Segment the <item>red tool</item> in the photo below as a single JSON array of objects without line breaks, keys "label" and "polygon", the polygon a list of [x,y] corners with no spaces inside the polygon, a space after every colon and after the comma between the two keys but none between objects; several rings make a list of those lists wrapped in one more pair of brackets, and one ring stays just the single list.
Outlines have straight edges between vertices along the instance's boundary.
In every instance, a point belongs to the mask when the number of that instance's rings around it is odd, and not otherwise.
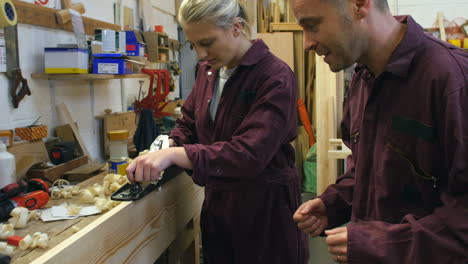
[{"label": "red tool", "polygon": [[[145,98],[140,101],[135,101],[134,107],[136,112],[138,113],[145,109],[149,109],[153,111],[154,118],[159,118],[165,116],[169,116],[172,114],[162,111],[167,104],[169,104],[165,100],[170,91],[170,74],[168,70],[154,69],[143,69],[142,72],[150,76],[150,85],[149,89],[148,94]],[[154,86],[156,77],[157,79],[157,87]]]},{"label": "red tool", "polygon": [[312,147],[315,143],[315,138],[313,130],[313,128],[309,119],[308,113],[303,100],[302,99],[298,99],[297,104],[298,104],[298,108],[300,119],[309,137],[309,147]]},{"label": "red tool", "polygon": [[48,189],[48,185],[44,181],[40,179],[31,179],[26,182],[22,181],[18,183],[13,183],[6,186],[0,190],[0,222],[6,221],[10,216],[10,212],[15,208],[19,206],[24,207],[30,210],[34,210],[39,208],[47,204],[49,199]]}]

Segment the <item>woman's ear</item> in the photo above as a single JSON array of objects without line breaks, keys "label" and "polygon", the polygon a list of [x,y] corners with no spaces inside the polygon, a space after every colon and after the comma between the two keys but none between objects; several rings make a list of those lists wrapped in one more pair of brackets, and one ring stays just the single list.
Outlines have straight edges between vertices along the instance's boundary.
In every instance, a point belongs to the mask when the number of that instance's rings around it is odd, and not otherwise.
[{"label": "woman's ear", "polygon": [[236,19],[233,24],[233,28],[234,36],[236,36],[236,37],[241,35],[243,30],[243,24],[241,20],[237,18]]}]

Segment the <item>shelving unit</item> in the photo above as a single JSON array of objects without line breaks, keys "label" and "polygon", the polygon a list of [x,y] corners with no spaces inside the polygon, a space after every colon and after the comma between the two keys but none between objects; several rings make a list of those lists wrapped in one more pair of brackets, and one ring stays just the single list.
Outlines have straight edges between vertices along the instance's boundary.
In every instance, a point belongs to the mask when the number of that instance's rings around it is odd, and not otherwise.
[{"label": "shelving unit", "polygon": [[149,56],[148,59],[150,62],[163,63],[169,63],[169,55],[170,50],[169,45],[169,39],[168,35],[163,33],[157,32],[144,32],[143,34],[147,47]]},{"label": "shelving unit", "polygon": [[134,74],[122,75],[100,74],[53,74],[37,73],[33,73],[32,75],[31,73],[31,78],[35,79],[50,80],[87,80],[85,81],[101,80],[122,79],[135,78],[139,79],[144,78],[149,78],[149,76],[145,74]]}]

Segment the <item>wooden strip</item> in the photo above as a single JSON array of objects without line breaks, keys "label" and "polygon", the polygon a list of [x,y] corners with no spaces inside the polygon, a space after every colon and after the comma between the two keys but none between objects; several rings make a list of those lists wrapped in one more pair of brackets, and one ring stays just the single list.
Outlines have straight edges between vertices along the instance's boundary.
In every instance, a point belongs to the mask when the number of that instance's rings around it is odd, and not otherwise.
[{"label": "wooden strip", "polygon": [[69,171],[79,167],[85,164],[87,164],[89,156],[81,156],[65,163],[60,164],[46,169],[31,169],[27,174],[28,178],[45,178],[49,180],[51,182],[53,182],[63,177],[64,174]]},{"label": "wooden strip", "polygon": [[200,212],[203,199],[203,189],[194,185],[192,179],[184,173],[178,176],[163,186],[161,191],[151,193],[141,200],[134,202],[125,202],[103,215],[81,230],[33,261],[32,264],[47,263],[62,263],[66,260],[73,260],[73,263],[153,263],[170,244],[196,214]]},{"label": "wooden strip", "polygon": [[[61,24],[57,23],[56,14],[59,10],[45,7],[33,4],[18,0],[13,0],[17,13],[18,19],[18,23],[28,24],[32,25],[45,27],[55,29],[59,29],[67,31],[73,32],[73,27],[71,21],[65,24]],[[110,29],[118,31],[122,28],[118,25],[113,24],[93,19],[86,17],[82,17],[85,33],[89,35],[94,35],[95,29],[99,28]]]},{"label": "wooden strip", "polygon": [[32,75],[31,73],[31,78],[35,79],[52,80],[85,80],[89,81],[96,80],[105,80],[118,79],[122,79],[137,78],[135,79],[149,78],[149,75],[143,74],[134,74],[122,75],[100,74],[49,74],[37,73],[33,73]]},{"label": "wooden strip", "polygon": [[70,125],[72,129],[76,139],[83,152],[86,156],[91,159],[91,157],[88,150],[85,145],[83,139],[82,139],[77,127],[67,107],[64,103],[63,103],[59,105],[59,108],[62,113],[63,113],[65,120],[66,123]]},{"label": "wooden strip", "polygon": [[351,156],[351,151],[335,150],[329,150],[328,153],[328,159],[346,159],[350,154]]},{"label": "wooden strip", "polygon": [[438,12],[437,15],[437,20],[440,33],[440,39],[444,41],[447,41],[446,33],[445,28],[444,17],[443,12]]},{"label": "wooden strip", "polygon": [[332,101],[336,98],[337,80],[336,74],[330,71],[328,64],[324,62],[323,58],[316,56],[316,99],[315,101],[316,113],[321,113],[317,115],[317,194],[321,194],[329,184],[334,183],[337,175],[337,165],[336,161],[328,159],[329,141],[330,138],[336,138],[336,129],[333,128],[334,121],[330,119],[334,112]]},{"label": "wooden strip", "polygon": [[303,31],[302,27],[295,22],[282,22],[280,23],[270,23],[270,27],[272,31]]}]

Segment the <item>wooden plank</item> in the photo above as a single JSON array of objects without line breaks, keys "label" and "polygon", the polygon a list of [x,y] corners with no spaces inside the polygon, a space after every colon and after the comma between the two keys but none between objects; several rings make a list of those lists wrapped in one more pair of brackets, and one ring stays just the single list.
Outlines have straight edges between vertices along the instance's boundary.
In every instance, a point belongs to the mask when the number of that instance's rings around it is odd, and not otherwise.
[{"label": "wooden plank", "polygon": [[303,28],[295,22],[281,22],[279,23],[270,23],[270,27],[272,31],[303,31]]},{"label": "wooden plank", "polygon": [[443,12],[438,12],[437,15],[437,21],[440,33],[440,39],[444,41],[447,41],[446,33],[445,29],[445,25]]},{"label": "wooden plank", "polygon": [[61,0],[62,8],[63,9],[68,9],[72,7],[72,0]]},{"label": "wooden plank", "polygon": [[15,145],[9,148],[8,147],[8,151],[15,156],[16,168],[16,174],[17,180],[24,179],[28,170],[34,165],[38,163],[44,163],[50,161],[46,147],[42,140],[37,140],[35,141],[30,141],[19,143],[15,143]]},{"label": "wooden plank", "polygon": [[[36,248],[38,249],[24,251],[18,250],[12,255],[12,263],[23,264],[29,263],[36,258],[40,256],[66,239],[74,234],[70,227],[75,226],[82,228],[94,221],[96,219],[100,217],[100,215],[91,216],[70,220],[47,222],[43,222],[39,220],[35,221],[30,221],[25,228],[15,230],[15,235],[22,236],[31,235],[36,232],[48,233],[49,237],[49,247],[45,249]],[[102,181],[107,172],[105,172],[93,178],[79,184],[78,185],[83,188],[93,185],[94,183],[98,183],[102,185]],[[70,201],[75,202],[76,196],[74,199],[68,200],[64,199],[54,200],[49,200],[47,205],[43,208],[48,208],[59,205],[65,202]]]},{"label": "wooden plank", "polygon": [[28,256],[15,263],[30,263],[34,264],[45,263],[61,263],[65,260],[70,260],[74,263],[153,263],[185,227],[189,221],[195,217],[200,211],[204,196],[203,189],[194,185],[192,179],[183,173],[164,185],[161,191],[151,193],[141,200],[134,202],[124,202],[105,214],[101,216],[85,227],[42,255]]},{"label": "wooden plank", "polygon": [[[28,24],[32,25],[45,27],[54,29],[58,29],[73,32],[73,27],[71,21],[65,24],[58,24],[56,17],[56,13],[60,10],[45,7],[33,4],[18,0],[13,0],[17,13],[18,19],[18,23]],[[82,17],[85,33],[89,35],[94,35],[95,29],[99,28],[110,29],[120,31],[121,27],[118,25],[113,24],[93,19],[86,17]]]},{"label": "wooden plank", "polygon": [[321,113],[317,115],[317,194],[321,194],[327,186],[335,182],[337,175],[337,161],[328,159],[329,139],[337,137],[337,127],[334,115],[336,111],[334,107],[335,105],[337,86],[337,77],[336,73],[331,72],[329,66],[320,56],[316,56],[316,88],[315,113]]},{"label": "wooden plank", "polygon": [[200,217],[198,213],[187,225],[183,231],[178,235],[177,239],[172,242],[168,249],[169,253],[169,264],[176,264],[180,262],[190,264],[196,263],[198,264],[200,260],[200,256],[199,251],[200,251],[199,244],[199,240],[198,236],[200,232]]},{"label": "wooden plank", "polygon": [[57,137],[58,137],[62,140],[61,141],[67,142],[65,141],[75,141],[76,143],[75,135],[74,137],[73,131],[70,125],[66,124],[68,125],[58,126],[55,129]]},{"label": "wooden plank", "polygon": [[87,164],[89,157],[85,155],[74,159],[65,163],[60,164],[52,167],[42,169],[40,168],[36,169],[34,168],[28,171],[27,176],[29,178],[47,178],[51,183],[63,177],[64,174],[69,171],[79,167],[85,164]]},{"label": "wooden plank", "polygon": [[91,157],[88,150],[85,145],[84,142],[79,133],[78,128],[73,119],[67,107],[64,103],[63,103],[58,106],[60,111],[61,111],[64,116],[65,120],[66,123],[70,125],[72,129],[76,139],[80,147],[84,154],[90,158],[92,158]]},{"label": "wooden plank", "polygon": [[137,128],[136,120],[136,116],[135,112],[125,112],[121,113],[115,113],[96,117],[103,120],[103,133],[104,151],[105,155],[109,155],[109,140],[107,136],[107,132],[115,130],[128,130],[129,132],[128,143],[129,147],[133,145],[133,137]]},{"label": "wooden plank", "polygon": [[33,73],[32,75],[31,73],[31,78],[35,79],[52,80],[85,80],[89,81],[98,80],[124,79],[134,78],[138,79],[149,78],[149,76],[145,74],[134,74],[122,75],[100,74],[51,74],[37,73]]},{"label": "wooden plank", "polygon": [[277,32],[275,33],[257,33],[257,37],[262,39],[267,45],[272,53],[287,63],[293,71],[295,69],[294,52],[294,48],[293,33],[289,32]]},{"label": "wooden plank", "polygon": [[305,64],[305,53],[303,43],[303,36],[302,32],[293,32],[294,40],[294,66],[295,64],[294,70],[296,74],[297,81],[297,85],[298,97],[304,101],[305,101],[306,88],[305,71],[306,71]]}]

